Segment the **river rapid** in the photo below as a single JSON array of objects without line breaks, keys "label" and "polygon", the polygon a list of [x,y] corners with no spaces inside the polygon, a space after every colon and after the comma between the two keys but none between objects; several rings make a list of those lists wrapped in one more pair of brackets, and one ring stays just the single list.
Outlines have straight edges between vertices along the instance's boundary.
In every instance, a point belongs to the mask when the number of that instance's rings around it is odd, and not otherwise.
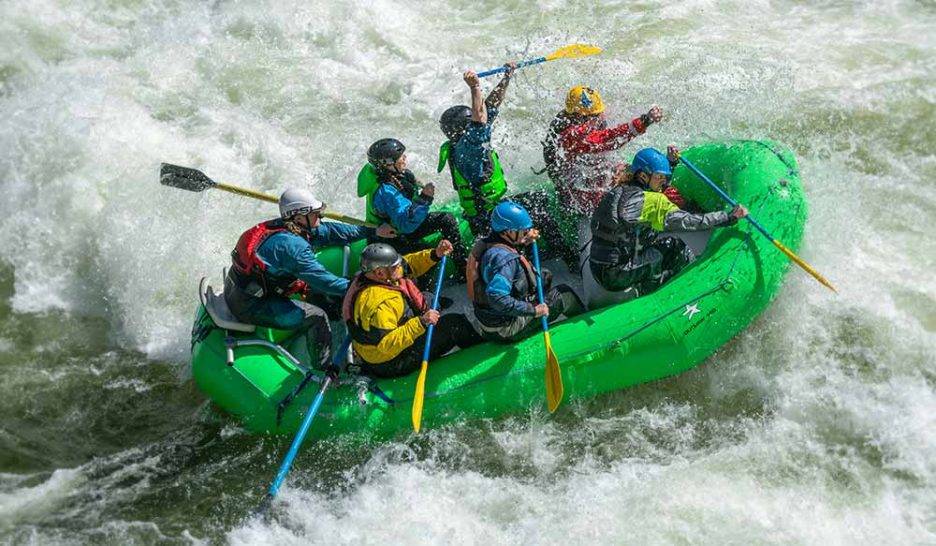
[{"label": "river rapid", "polygon": [[[16,544],[569,544],[933,544],[936,540],[936,240],[930,231],[936,217],[936,6],[932,1],[826,2],[695,0],[684,2],[437,1],[293,2],[98,0],[6,0],[0,4],[0,486],[0,542]],[[791,146],[798,158],[811,209],[801,255],[839,287],[837,297],[795,268],[776,301],[752,326],[697,369],[678,377],[564,407],[552,417],[541,407],[511,418],[465,423],[373,446],[318,442],[301,453],[269,521],[250,517],[289,440],[250,436],[201,398],[189,377],[189,334],[199,276],[219,274],[240,231],[275,212],[271,205],[219,192],[198,195],[158,185],[160,161],[196,166],[218,179],[276,194],[288,185],[308,185],[335,210],[361,215],[353,181],[370,141],[393,135],[407,143],[414,172],[438,182],[442,200],[453,196],[447,177],[435,176],[439,113],[468,95],[460,73],[542,54],[570,42],[596,43],[605,53],[587,60],[554,62],[517,72],[494,132],[512,186],[529,185],[542,165],[539,141],[570,86],[584,83],[600,90],[612,116],[622,120],[659,103],[667,118],[620,153],[625,160],[640,147],[730,138],[771,138]]]}]

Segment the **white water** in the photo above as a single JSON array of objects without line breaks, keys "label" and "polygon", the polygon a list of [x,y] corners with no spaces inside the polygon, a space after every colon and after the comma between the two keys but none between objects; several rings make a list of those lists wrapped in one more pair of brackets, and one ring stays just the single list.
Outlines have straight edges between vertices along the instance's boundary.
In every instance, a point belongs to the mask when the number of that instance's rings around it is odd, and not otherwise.
[{"label": "white water", "polygon": [[[936,240],[929,233],[936,216],[936,8],[929,2],[837,3],[821,7],[792,2],[652,2],[639,4],[423,2],[311,3],[75,1],[0,3],[0,185],[0,261],[12,277],[0,335],[3,374],[0,530],[15,542],[191,542],[204,539],[237,543],[605,543],[924,543],[936,541],[936,280]],[[407,143],[416,172],[450,195],[447,181],[433,174],[440,137],[435,120],[446,106],[468,99],[460,71],[489,68],[511,58],[536,56],[575,40],[600,44],[606,51],[592,60],[554,62],[518,73],[494,133],[515,186],[534,180],[529,167],[540,167],[539,140],[571,84],[596,86],[620,119],[658,102],[669,116],[640,139],[640,145],[688,144],[712,138],[773,138],[794,147],[812,208],[801,255],[838,285],[836,297],[801,272],[792,270],[783,293],[766,315],[704,367],[675,379],[570,408],[552,418],[540,414],[434,432],[426,439],[349,450],[333,446],[303,458],[272,524],[244,519],[283,448],[221,428],[184,382],[197,277],[218,275],[239,232],[274,212],[270,205],[222,193],[191,194],[158,185],[160,161],[195,166],[219,180],[276,194],[289,184],[308,184],[336,211],[363,213],[352,184],[368,143],[391,134]],[[341,454],[323,470],[315,468],[334,451]]]}]

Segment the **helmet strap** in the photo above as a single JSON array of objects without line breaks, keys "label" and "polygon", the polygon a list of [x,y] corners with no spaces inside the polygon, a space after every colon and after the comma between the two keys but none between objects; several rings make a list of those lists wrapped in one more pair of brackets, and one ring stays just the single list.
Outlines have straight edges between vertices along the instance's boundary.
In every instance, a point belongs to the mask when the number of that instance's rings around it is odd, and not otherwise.
[{"label": "helmet strap", "polygon": [[639,171],[634,174],[632,178],[632,182],[639,187],[645,190],[649,190],[649,180],[650,176],[644,171]]},{"label": "helmet strap", "polygon": [[[519,230],[506,230],[498,234],[500,238],[511,246],[515,247],[519,246],[519,242],[521,238],[519,234]],[[511,232],[515,232],[512,235]]]}]

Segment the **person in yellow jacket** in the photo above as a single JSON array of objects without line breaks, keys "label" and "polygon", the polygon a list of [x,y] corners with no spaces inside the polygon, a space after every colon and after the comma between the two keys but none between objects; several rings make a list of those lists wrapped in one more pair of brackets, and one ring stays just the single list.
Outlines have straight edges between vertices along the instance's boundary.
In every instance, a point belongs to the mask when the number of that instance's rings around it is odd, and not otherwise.
[{"label": "person in yellow jacket", "polygon": [[380,377],[394,377],[406,375],[418,369],[421,363],[427,325],[435,324],[430,357],[433,361],[456,347],[464,348],[480,342],[480,338],[466,317],[455,313],[441,315],[439,311],[430,309],[430,301],[418,288],[412,279],[429,271],[442,257],[451,253],[454,246],[447,240],[443,240],[433,249],[427,249],[402,256],[390,245],[382,243],[369,244],[363,251],[361,257],[361,270],[351,282],[342,304],[342,315],[352,339],[353,348],[363,362],[362,374]]}]

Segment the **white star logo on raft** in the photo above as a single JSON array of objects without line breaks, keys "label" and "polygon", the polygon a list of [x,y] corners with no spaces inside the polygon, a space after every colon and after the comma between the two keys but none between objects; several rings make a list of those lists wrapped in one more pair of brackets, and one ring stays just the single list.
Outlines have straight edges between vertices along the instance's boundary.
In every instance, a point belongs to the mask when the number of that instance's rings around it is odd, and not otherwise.
[{"label": "white star logo on raft", "polygon": [[698,304],[694,304],[690,305],[686,305],[686,308],[682,316],[688,316],[688,320],[691,320],[695,314],[700,312],[699,307],[698,309]]}]

